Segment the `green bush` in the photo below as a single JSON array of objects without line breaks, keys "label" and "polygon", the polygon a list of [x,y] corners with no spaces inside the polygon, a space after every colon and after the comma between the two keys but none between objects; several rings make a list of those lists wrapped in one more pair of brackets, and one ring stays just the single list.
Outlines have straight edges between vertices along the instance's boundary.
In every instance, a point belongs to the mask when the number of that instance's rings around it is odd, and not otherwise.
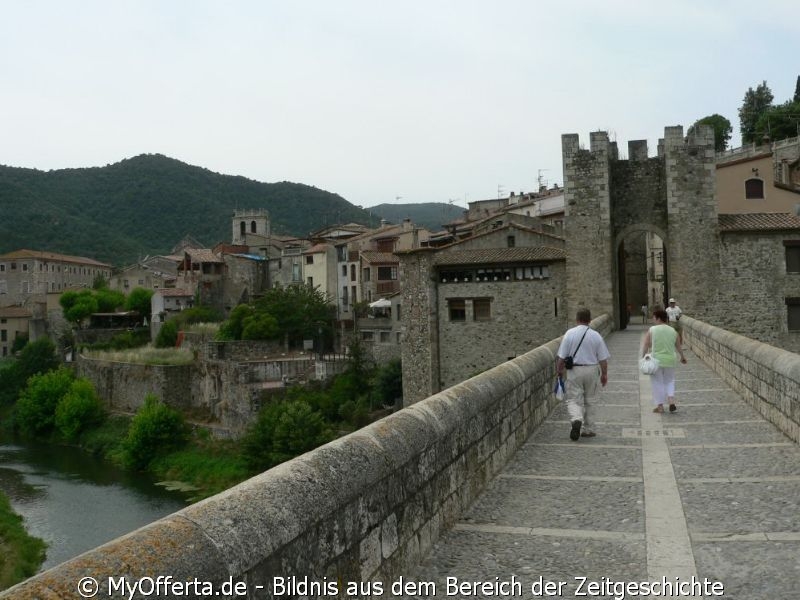
[{"label": "green bush", "polygon": [[54,428],[56,408],[59,402],[69,391],[73,382],[72,372],[64,368],[49,372],[32,376],[29,380],[27,386],[20,395],[16,405],[16,424],[23,433],[30,434],[45,434]]},{"label": "green bush", "polygon": [[242,323],[242,327],[241,339],[246,340],[266,340],[275,339],[279,334],[279,327],[276,319],[267,313],[261,313],[246,317]]},{"label": "green bush", "polygon": [[261,411],[257,420],[250,428],[242,441],[243,453],[249,467],[254,470],[264,470],[269,468],[330,441],[333,436],[323,417],[304,401],[290,401],[268,403]]},{"label": "green bush", "polygon": [[175,347],[177,341],[179,329],[178,323],[174,320],[170,320],[162,324],[155,341],[155,346],[158,348],[170,348]]},{"label": "green bush", "polygon": [[91,382],[82,378],[72,382],[69,390],[58,403],[55,410],[55,426],[67,440],[74,441],[83,430],[97,425],[103,420],[104,410]]},{"label": "green bush", "polygon": [[188,438],[188,430],[182,414],[160,402],[153,394],[148,394],[145,398],[144,404],[137,412],[132,421],[126,438],[123,444],[123,459],[127,467],[138,469],[145,469],[154,458],[180,448],[185,444]]},{"label": "green bush", "polygon": [[180,312],[177,318],[178,322],[182,325],[198,323],[211,323],[223,321],[223,316],[216,309],[204,305],[200,305],[185,309]]},{"label": "green bush", "polygon": [[397,359],[378,367],[373,383],[373,403],[376,407],[381,405],[390,406],[394,406],[395,400],[402,397],[402,374],[401,361]]},{"label": "green bush", "polygon": [[149,318],[151,315],[151,299],[154,293],[153,291],[145,288],[137,287],[131,291],[127,298],[124,298],[124,306],[125,310],[138,312],[141,317]]}]

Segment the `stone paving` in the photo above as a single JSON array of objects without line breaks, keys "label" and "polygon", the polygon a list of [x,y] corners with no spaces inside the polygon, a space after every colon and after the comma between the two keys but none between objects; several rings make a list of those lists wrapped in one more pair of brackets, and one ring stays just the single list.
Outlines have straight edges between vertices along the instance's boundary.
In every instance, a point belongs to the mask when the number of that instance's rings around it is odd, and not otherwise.
[{"label": "stone paving", "polygon": [[432,552],[408,579],[435,584],[437,597],[466,598],[518,597],[523,598],[619,598],[656,597],[621,587],[636,582],[702,583],[706,578],[710,583],[693,596],[683,587],[671,597],[719,597],[742,600],[788,600],[800,596],[800,448],[762,418],[689,351],[687,364],[676,368],[677,413],[653,414],[649,378],[638,373],[637,360],[643,325],[610,335],[609,382],[594,413],[598,437],[571,442],[566,408],[560,405],[531,437],[453,529],[442,536]]}]

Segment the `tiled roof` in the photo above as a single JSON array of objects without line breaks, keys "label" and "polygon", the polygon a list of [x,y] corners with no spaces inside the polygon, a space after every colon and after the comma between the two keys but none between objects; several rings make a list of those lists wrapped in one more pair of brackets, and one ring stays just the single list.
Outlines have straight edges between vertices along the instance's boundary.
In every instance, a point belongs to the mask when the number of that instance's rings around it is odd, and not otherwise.
[{"label": "tiled roof", "polygon": [[304,254],[312,254],[326,252],[332,248],[331,244],[319,243],[303,251]]},{"label": "tiled roof", "polygon": [[6,307],[0,307],[0,317],[5,318],[30,318],[32,315],[31,311],[22,307],[16,306],[8,306]]},{"label": "tiled roof", "polygon": [[20,249],[6,254],[0,255],[0,260],[36,259],[50,261],[56,261],[74,263],[84,265],[90,265],[110,268],[111,265],[88,258],[41,251],[36,251],[25,249]]},{"label": "tiled roof", "polygon": [[162,288],[154,291],[164,297],[190,297],[194,295],[193,293],[182,289],[176,288]]},{"label": "tiled roof", "polygon": [[361,254],[364,259],[373,264],[384,263],[399,263],[399,258],[395,254],[387,252],[367,251],[363,251]]},{"label": "tiled roof", "polygon": [[800,229],[800,217],[792,213],[752,213],[750,214],[720,214],[719,219],[720,231],[724,232],[741,231],[770,231],[793,230]]},{"label": "tiled roof", "polygon": [[445,253],[439,253],[434,260],[435,265],[459,265],[513,263],[536,261],[545,261],[564,260],[567,256],[563,249],[544,246],[537,247],[524,247],[462,250],[458,250]]},{"label": "tiled roof", "polygon": [[187,249],[185,251],[190,257],[193,262],[208,263],[221,263],[225,262],[221,258],[214,254],[212,250],[208,249]]}]

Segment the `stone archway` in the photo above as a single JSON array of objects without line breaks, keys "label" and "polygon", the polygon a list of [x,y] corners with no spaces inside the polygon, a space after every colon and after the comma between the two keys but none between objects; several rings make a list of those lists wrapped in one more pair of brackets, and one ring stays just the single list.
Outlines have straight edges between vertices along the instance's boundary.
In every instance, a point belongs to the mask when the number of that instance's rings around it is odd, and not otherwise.
[{"label": "stone archway", "polygon": [[566,300],[568,313],[573,314],[580,306],[589,308],[593,315],[612,314],[617,327],[625,321],[626,300],[620,289],[620,276],[626,276],[620,261],[621,240],[635,231],[646,231],[659,236],[667,247],[662,259],[668,263],[669,287],[666,291],[681,295],[682,305],[691,306],[694,314],[701,316],[709,310],[719,268],[719,237],[714,174],[715,156],[713,131],[707,127],[700,127],[685,139],[682,126],[666,127],[664,139],[659,140],[657,156],[648,157],[647,142],[642,140],[628,142],[628,159],[620,159],[616,142],[610,141],[607,132],[591,132],[589,150],[582,147],[577,133],[562,135],[562,151],[564,170],[566,261]]},{"label": "stone archway", "polygon": [[628,324],[643,322],[641,307],[646,305],[648,314],[655,304],[662,304],[669,288],[667,256],[668,239],[666,233],[658,226],[646,223],[637,223],[625,227],[617,233],[614,244],[616,260],[615,276],[617,295],[617,311],[618,319],[616,324],[619,329],[625,329]]}]

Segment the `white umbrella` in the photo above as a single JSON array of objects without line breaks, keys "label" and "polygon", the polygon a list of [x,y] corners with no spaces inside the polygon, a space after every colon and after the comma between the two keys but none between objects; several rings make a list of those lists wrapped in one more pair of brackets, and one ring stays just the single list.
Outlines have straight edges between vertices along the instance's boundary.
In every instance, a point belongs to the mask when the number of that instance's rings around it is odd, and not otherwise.
[{"label": "white umbrella", "polygon": [[383,298],[369,304],[370,309],[371,308],[386,308],[391,306],[391,301]]}]

